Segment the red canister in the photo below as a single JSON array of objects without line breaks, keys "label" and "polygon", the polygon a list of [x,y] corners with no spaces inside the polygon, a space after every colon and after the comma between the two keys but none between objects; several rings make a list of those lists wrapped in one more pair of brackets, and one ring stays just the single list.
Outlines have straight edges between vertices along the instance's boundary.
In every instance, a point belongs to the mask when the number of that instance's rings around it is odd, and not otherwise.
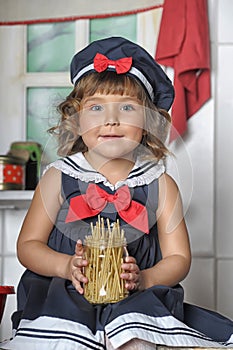
[{"label": "red canister", "polygon": [[1,155],[0,158],[0,190],[23,190],[25,186],[25,160],[21,158],[12,156],[5,155]]}]

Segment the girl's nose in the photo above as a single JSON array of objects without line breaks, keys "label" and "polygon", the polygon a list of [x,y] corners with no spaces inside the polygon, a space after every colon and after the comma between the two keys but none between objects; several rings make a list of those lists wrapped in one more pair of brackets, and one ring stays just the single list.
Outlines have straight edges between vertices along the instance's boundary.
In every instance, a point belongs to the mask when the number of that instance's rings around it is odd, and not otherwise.
[{"label": "girl's nose", "polygon": [[118,104],[113,104],[115,103],[108,105],[108,108],[106,108],[106,112],[104,120],[104,126],[118,126],[120,125],[119,116]]},{"label": "girl's nose", "polygon": [[113,121],[109,120],[105,122],[104,121],[104,126],[119,126],[120,125],[119,121]]}]

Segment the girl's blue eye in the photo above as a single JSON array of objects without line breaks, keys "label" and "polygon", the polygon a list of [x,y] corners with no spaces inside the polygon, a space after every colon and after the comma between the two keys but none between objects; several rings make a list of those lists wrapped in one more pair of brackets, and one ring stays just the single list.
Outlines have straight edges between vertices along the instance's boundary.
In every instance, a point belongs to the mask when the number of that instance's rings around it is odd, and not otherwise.
[{"label": "girl's blue eye", "polygon": [[93,107],[92,105],[90,109],[93,111],[100,111],[104,108],[100,105],[94,105]]},{"label": "girl's blue eye", "polygon": [[122,108],[121,109],[125,111],[130,111],[135,110],[134,106],[130,104],[129,104],[122,106]]}]

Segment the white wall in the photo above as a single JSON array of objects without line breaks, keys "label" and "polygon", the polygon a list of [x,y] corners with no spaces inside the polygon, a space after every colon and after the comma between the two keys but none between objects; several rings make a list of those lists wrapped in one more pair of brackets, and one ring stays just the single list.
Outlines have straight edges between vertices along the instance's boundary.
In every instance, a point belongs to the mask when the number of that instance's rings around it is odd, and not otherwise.
[{"label": "white wall", "polygon": [[233,145],[232,133],[233,129],[233,121],[232,117],[233,109],[232,87],[233,75],[233,24],[232,20],[233,6],[232,0],[209,0],[209,10],[211,45],[212,75],[212,98],[197,115],[192,118],[189,123],[190,132],[185,142],[191,154],[193,173],[193,193],[188,212],[187,218],[194,254],[192,270],[185,282],[187,299],[200,305],[215,309],[233,319],[232,295],[233,285],[233,236],[232,232],[233,222],[232,210],[233,204],[233,191],[231,177],[233,166],[233,159],[232,155]]},{"label": "white wall", "polygon": [[[194,258],[190,274],[185,281],[186,300],[208,308],[215,309],[233,319],[232,291],[233,287],[233,237],[231,233],[233,225],[233,193],[231,180],[233,168],[233,158],[231,154],[233,147],[233,103],[232,92],[233,70],[233,23],[232,19],[233,7],[233,0],[209,0],[209,10],[211,42],[212,76],[212,98],[198,113],[189,120],[188,125],[189,130],[182,141],[177,142],[172,146],[178,160],[169,165],[169,170],[177,180],[181,187]],[[14,89],[22,89],[20,81],[20,61],[17,57],[24,54],[20,41],[25,32],[19,27],[0,27],[0,69],[1,73],[0,86],[0,154],[5,154],[11,142],[24,137],[23,101],[14,100],[14,96],[8,94],[8,84],[14,84]],[[15,241],[26,210],[12,211],[3,209],[0,213],[0,243],[1,283],[16,285],[22,270],[15,257]],[[2,333],[1,339],[10,335],[10,315],[15,306],[15,296],[9,296],[1,328]],[[15,48],[15,55],[9,55],[5,38],[4,31],[10,31]]]},{"label": "white wall", "polygon": [[233,317],[232,297],[233,283],[233,217],[232,213],[233,203],[233,190],[232,181],[233,159],[232,155],[233,145],[233,139],[232,135],[233,127],[233,98],[232,94],[233,74],[233,23],[232,19],[233,7],[233,2],[230,0],[219,0],[217,9],[219,13],[218,21],[216,63],[217,74],[216,79],[216,102],[215,143],[216,147],[215,158],[215,186],[216,204],[215,229],[216,245],[217,267],[217,306],[223,312]]}]

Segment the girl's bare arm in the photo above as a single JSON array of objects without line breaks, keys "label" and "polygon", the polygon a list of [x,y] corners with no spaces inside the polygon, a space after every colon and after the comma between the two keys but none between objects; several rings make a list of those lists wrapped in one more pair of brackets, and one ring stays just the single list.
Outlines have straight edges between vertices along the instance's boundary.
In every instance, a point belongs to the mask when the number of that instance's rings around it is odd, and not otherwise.
[{"label": "girl's bare arm", "polygon": [[19,261],[27,268],[36,273],[46,276],[56,276],[70,279],[70,267],[72,256],[56,252],[47,246],[48,239],[55,222],[57,214],[60,208],[62,201],[60,193],[61,185],[61,175],[60,171],[54,168],[50,168],[42,178],[35,191],[31,205],[26,216],[21,229],[17,243],[17,252]]},{"label": "girl's bare arm", "polygon": [[148,288],[154,285],[161,285],[174,286],[185,278],[190,268],[191,262],[191,256],[189,240],[186,225],[183,216],[182,204],[179,191],[175,182],[168,174],[163,174],[159,180],[159,203],[157,211],[157,218],[159,241],[162,254],[162,260],[153,267],[140,272],[140,277],[139,288],[142,289]]}]

